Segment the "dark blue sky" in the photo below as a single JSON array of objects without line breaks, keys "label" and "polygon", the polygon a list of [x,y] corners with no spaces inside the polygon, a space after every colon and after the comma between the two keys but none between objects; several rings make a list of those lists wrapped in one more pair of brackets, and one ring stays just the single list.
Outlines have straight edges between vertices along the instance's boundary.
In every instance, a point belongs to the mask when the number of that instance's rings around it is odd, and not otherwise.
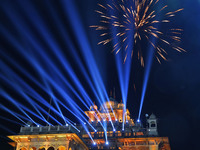
[{"label": "dark blue sky", "polygon": [[[163,3],[168,5],[168,9],[173,10],[184,8],[182,12],[178,13],[172,24],[173,27],[183,28],[182,41],[179,45],[187,51],[186,53],[179,53],[168,48],[169,55],[167,57],[169,61],[164,61],[160,64],[154,59],[151,71],[143,108],[142,115],[152,113],[156,114],[159,119],[159,131],[160,135],[169,137],[172,150],[188,149],[193,150],[199,149],[198,142],[194,137],[199,134],[200,114],[200,25],[200,0],[164,0]],[[77,73],[88,94],[92,93],[90,88],[87,87],[86,81],[81,79],[81,72],[79,67],[73,57],[71,57],[70,46],[65,46],[65,41],[61,35],[62,30],[56,25],[56,21],[52,16],[51,12],[55,13],[64,25],[66,31],[70,37],[72,44],[82,60],[84,59],[80,51],[80,46],[73,30],[77,26],[70,26],[70,19],[64,16],[66,11],[62,10],[60,0],[53,0],[48,3],[44,0],[30,0],[26,3],[22,0],[17,0],[14,2],[11,0],[1,0],[0,13],[0,61],[4,62],[8,66],[34,88],[38,87],[32,81],[28,80],[25,75],[21,73],[9,62],[5,56],[9,56],[12,60],[21,66],[40,81],[39,75],[34,68],[31,68],[27,61],[16,48],[15,44],[8,38],[8,34],[19,42],[23,49],[28,51],[31,59],[32,55],[36,56],[46,70],[52,70],[43,61],[41,57],[37,57],[32,51],[34,50],[27,41],[23,27],[20,31],[18,26],[29,27],[33,33],[29,36],[36,38],[45,50],[48,49],[49,46],[42,37],[41,34],[47,32],[41,27],[41,23],[32,11],[30,5],[36,10],[48,29],[47,31],[51,33],[58,43],[66,57],[72,65],[73,70]],[[99,33],[88,27],[91,25],[95,25],[99,23],[99,18],[94,11],[97,7],[97,3],[101,0],[74,0],[77,12],[81,19],[82,25],[91,47],[99,70],[108,93],[111,88],[116,87],[116,92],[117,100],[120,101],[121,97],[114,56],[111,52],[112,47],[109,44],[106,46],[96,44],[100,41]],[[128,109],[130,109],[133,118],[137,117],[139,108],[144,72],[144,68],[140,67],[136,61],[134,61],[131,70],[130,83],[128,97]],[[1,77],[0,84],[0,89],[7,92],[19,100],[18,96],[15,97],[15,89],[7,86]],[[0,123],[2,127],[6,127],[14,132],[19,132],[19,126],[11,125],[4,120],[0,119]],[[53,63],[63,72],[58,60],[54,58],[53,53],[49,52],[48,54]],[[4,139],[5,135],[12,134],[2,128],[0,128],[2,134],[0,140],[3,140],[5,147],[8,149]],[[11,75],[1,66],[0,74],[6,76],[9,81]],[[16,109],[12,106],[8,104],[5,97],[1,97],[0,104],[4,104],[11,109]],[[0,109],[1,116],[12,117]],[[133,84],[135,83],[137,89],[134,92]],[[42,95],[47,98],[46,94],[38,92]],[[50,6],[53,6],[53,12]],[[12,16],[9,19],[8,15]]]}]

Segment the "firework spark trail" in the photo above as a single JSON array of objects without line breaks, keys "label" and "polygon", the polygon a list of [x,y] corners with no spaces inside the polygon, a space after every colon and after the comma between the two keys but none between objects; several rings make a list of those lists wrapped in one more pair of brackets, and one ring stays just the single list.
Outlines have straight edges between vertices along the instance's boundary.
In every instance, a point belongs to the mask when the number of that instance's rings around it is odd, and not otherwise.
[{"label": "firework spark trail", "polygon": [[[133,56],[133,48],[130,54],[126,51],[131,42],[135,42],[133,47],[136,47],[138,59],[139,59],[142,66],[144,66],[144,61],[142,47],[140,43],[144,42],[146,40],[153,46],[156,52],[155,56],[160,64],[160,59],[166,60],[165,54],[166,56],[167,54],[166,50],[163,47],[166,45],[170,46],[173,49],[179,52],[186,51],[180,47],[173,44],[181,41],[180,35],[182,31],[181,29],[169,28],[166,34],[157,28],[156,29],[157,24],[164,23],[170,23],[170,18],[176,16],[174,15],[184,9],[179,9],[175,11],[165,11],[168,6],[166,5],[160,8],[159,5],[160,0],[110,0],[110,3],[104,4],[97,4],[101,8],[95,11],[101,18],[100,25],[94,25],[89,27],[95,28],[97,30],[104,31],[99,35],[107,39],[101,41],[97,44],[101,44],[105,45],[117,38],[120,38],[119,42],[114,44],[112,52],[116,52],[114,53],[117,54],[123,49],[125,53],[124,62],[126,61],[128,55]],[[117,29],[118,32],[113,36],[109,27],[110,25]],[[154,45],[150,38],[148,38],[152,36],[159,40],[158,45]],[[128,33],[134,33],[134,41],[127,42],[130,38]],[[157,19],[159,15],[163,15],[165,19],[157,20]],[[109,15],[109,10],[113,11],[113,13]],[[106,38],[108,35],[110,38]]]}]

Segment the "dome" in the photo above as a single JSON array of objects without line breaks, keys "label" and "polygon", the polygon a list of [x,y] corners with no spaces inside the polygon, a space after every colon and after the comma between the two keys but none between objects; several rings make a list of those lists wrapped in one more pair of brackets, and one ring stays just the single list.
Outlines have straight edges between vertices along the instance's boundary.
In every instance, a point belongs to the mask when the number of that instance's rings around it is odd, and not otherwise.
[{"label": "dome", "polygon": [[149,118],[150,119],[156,119],[156,116],[152,113]]},{"label": "dome", "polygon": [[95,102],[93,106],[90,106],[90,110],[97,110],[98,108],[96,104],[95,106]]},{"label": "dome", "polygon": [[124,107],[124,105],[121,99],[121,103],[118,104],[118,108],[121,109],[125,108]]},{"label": "dome", "polygon": [[113,101],[108,101],[104,103],[101,107],[101,111],[103,108],[112,109],[110,108],[114,109],[117,108],[118,104],[115,100]]}]

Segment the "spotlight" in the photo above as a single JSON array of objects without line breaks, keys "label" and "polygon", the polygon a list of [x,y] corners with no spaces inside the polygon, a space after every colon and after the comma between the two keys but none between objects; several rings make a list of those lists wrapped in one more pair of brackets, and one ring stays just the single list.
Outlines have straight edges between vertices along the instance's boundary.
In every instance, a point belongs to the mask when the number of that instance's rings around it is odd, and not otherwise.
[{"label": "spotlight", "polygon": [[84,124],[86,124],[85,121]]},{"label": "spotlight", "polygon": [[137,122],[139,123],[140,121],[138,118]]},{"label": "spotlight", "polygon": [[106,141],[106,145],[110,144],[108,143],[110,142]]},{"label": "spotlight", "polygon": [[69,126],[67,123],[66,126]]},{"label": "spotlight", "polygon": [[96,145],[96,142],[93,142],[93,145]]},{"label": "spotlight", "polygon": [[27,126],[30,127],[30,125]]},{"label": "spotlight", "polygon": [[39,125],[36,126],[39,127]]},{"label": "spotlight", "polygon": [[113,129],[114,133],[116,130],[117,129]]},{"label": "spotlight", "polygon": [[119,121],[117,119],[114,121]]},{"label": "spotlight", "polygon": [[94,131],[97,132],[97,130]]},{"label": "spotlight", "polygon": [[146,119],[149,115],[147,114],[145,114]]},{"label": "spotlight", "polygon": [[76,126],[76,123],[73,124]]},{"label": "spotlight", "polygon": [[121,130],[124,131],[124,129]]},{"label": "spotlight", "polygon": [[100,122],[100,120],[97,121]]}]

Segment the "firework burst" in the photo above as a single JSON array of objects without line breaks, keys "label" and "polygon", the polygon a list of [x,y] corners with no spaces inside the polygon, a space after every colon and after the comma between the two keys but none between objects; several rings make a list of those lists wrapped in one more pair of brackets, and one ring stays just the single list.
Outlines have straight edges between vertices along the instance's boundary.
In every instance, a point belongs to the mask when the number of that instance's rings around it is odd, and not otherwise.
[{"label": "firework burst", "polygon": [[[162,0],[110,0],[110,3],[102,4],[98,4],[99,8],[100,9],[95,11],[101,16],[100,24],[102,25],[97,25],[89,26],[104,32],[99,36],[106,38],[97,44],[101,44],[105,45],[110,42],[113,42],[113,48],[112,52],[119,53],[122,49],[125,52],[124,63],[129,55],[132,57],[135,50],[137,52],[137,56],[140,61],[141,65],[144,66],[144,61],[142,48],[142,44],[146,40],[152,45],[155,50],[155,56],[160,64],[160,59],[166,60],[167,50],[163,47],[167,47],[165,45],[169,46],[173,49],[180,52],[185,51],[184,49],[180,47],[175,44],[181,41],[181,37],[180,37],[182,30],[174,28],[168,28],[168,31],[163,32],[159,30],[158,26],[162,23],[169,23],[171,19],[170,18],[174,17],[176,13],[184,9],[179,9],[175,11],[170,11],[166,12],[167,5],[160,7],[159,2]],[[158,39],[158,44],[154,44],[151,37]],[[128,52],[127,48],[132,49]],[[164,19],[161,19],[161,14]],[[131,46],[130,41],[132,44]]]}]

